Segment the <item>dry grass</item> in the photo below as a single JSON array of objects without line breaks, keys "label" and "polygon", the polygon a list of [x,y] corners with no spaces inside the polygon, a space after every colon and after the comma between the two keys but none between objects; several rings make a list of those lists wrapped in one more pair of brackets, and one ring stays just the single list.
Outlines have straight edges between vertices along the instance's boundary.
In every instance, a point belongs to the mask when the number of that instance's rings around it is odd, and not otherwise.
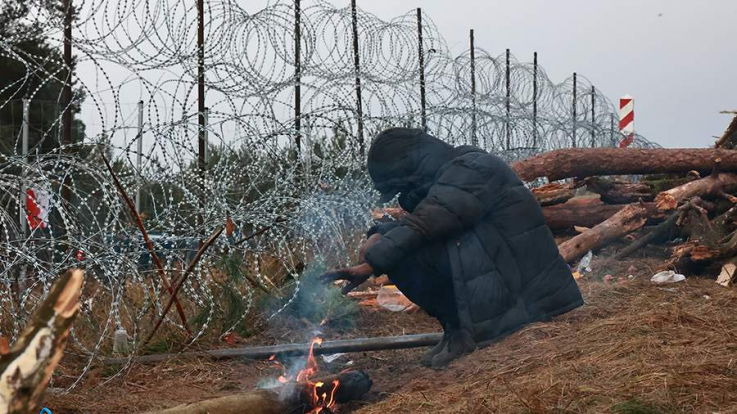
[{"label": "dry grass", "polygon": [[499,343],[468,356],[436,376],[419,376],[382,401],[362,408],[359,413],[414,412],[472,413],[493,412],[520,412],[533,413],[556,412],[617,412],[621,413],[678,412],[737,412],[737,320],[734,316],[737,303],[737,292],[718,287],[712,280],[694,279],[676,286],[656,287],[645,281],[620,282],[612,286],[596,282],[582,283],[587,305],[550,323],[533,325]]},{"label": "dry grass", "polygon": [[[494,345],[466,357],[440,372],[420,367],[417,362],[424,349],[351,354],[330,365],[321,361],[321,370],[338,373],[352,360],[351,368],[366,370],[374,381],[374,388],[365,401],[342,407],[341,412],[376,413],[482,413],[605,412],[635,414],[680,412],[737,413],[737,289],[725,289],[706,279],[689,278],[685,283],[662,287],[654,286],[641,276],[633,281],[621,281],[610,285],[594,280],[581,281],[581,288],[587,301],[585,306],[546,324],[535,324]],[[103,367],[94,368],[81,386],[67,396],[48,395],[45,403],[55,413],[119,413],[138,412],[250,390],[263,378],[274,378],[280,372],[266,362],[229,361],[225,362],[175,361],[150,367],[135,366],[125,377],[106,380],[112,371]],[[352,331],[324,331],[326,339],[425,332],[439,329],[437,325],[424,314],[393,313],[363,308]],[[309,328],[296,322],[292,325],[275,326],[248,340],[248,344],[301,342]]]}]

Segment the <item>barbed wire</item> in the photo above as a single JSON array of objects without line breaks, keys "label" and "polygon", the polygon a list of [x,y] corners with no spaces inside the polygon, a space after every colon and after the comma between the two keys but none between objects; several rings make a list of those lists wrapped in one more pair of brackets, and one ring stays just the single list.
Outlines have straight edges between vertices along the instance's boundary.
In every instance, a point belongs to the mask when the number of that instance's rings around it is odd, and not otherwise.
[{"label": "barbed wire", "polygon": [[[360,68],[354,62],[351,9],[317,1],[301,10],[300,130],[295,124],[295,17],[293,5],[280,2],[253,13],[232,0],[205,0],[205,68],[208,112],[207,134],[209,155],[204,176],[196,168],[198,149],[196,2],[180,0],[87,0],[75,5],[73,48],[77,56],[77,87],[85,92],[86,122],[94,127],[80,144],[60,145],[61,105],[37,138],[57,142],[56,149],[42,154],[8,154],[0,169],[0,321],[14,339],[62,269],[83,265],[87,274],[80,317],[72,336],[74,345],[89,361],[70,390],[98,356],[112,353],[114,333],[124,331],[135,341],[151,325],[150,314],[159,312],[167,298],[148,260],[144,244],[100,160],[103,153],[113,157],[124,188],[131,194],[141,191],[146,226],[157,235],[156,244],[169,272],[181,271],[192,257],[200,238],[232,219],[237,231],[221,239],[208,251],[179,295],[193,313],[202,313],[193,342],[215,328],[228,333],[254,309],[255,286],[242,273],[261,286],[273,285],[268,262],[273,259],[299,289],[299,269],[319,256],[332,266],[348,265],[355,256],[361,231],[371,223],[369,212],[375,200],[360,151],[382,129],[395,125],[421,126],[420,70],[425,76],[427,130],[454,145],[474,143],[509,160],[549,150],[574,146],[601,147],[618,144],[614,105],[581,75],[557,84],[550,80],[541,66],[517,61],[512,55],[493,56],[479,47],[474,50],[475,94],[471,94],[471,51],[453,55],[429,16],[422,14],[422,47],[418,42],[417,16],[414,11],[386,22],[361,9],[356,14]],[[26,74],[1,90],[11,96],[0,108],[13,106],[32,79],[38,84],[26,97],[33,106],[35,94],[45,85],[64,82],[64,71],[49,72],[43,64],[48,57],[30,55],[18,45],[29,36],[21,30],[0,41],[0,57],[25,66]],[[231,276],[243,307],[239,317],[226,323],[216,320],[221,301],[217,264],[224,256],[244,259]],[[52,196],[48,228],[29,229],[23,221],[28,186]],[[51,45],[60,44],[64,13],[51,12],[38,4],[27,19]],[[141,131],[135,124],[138,116],[125,101],[142,100]],[[361,78],[363,112],[359,122],[355,77]],[[262,236],[236,246],[238,238],[267,227]],[[21,130],[15,124],[7,135],[21,149]],[[169,329],[182,330],[181,322],[172,315],[165,320]],[[638,135],[635,146],[655,146]],[[293,144],[298,134],[303,140],[300,154]],[[145,143],[139,166],[138,139]]]}]

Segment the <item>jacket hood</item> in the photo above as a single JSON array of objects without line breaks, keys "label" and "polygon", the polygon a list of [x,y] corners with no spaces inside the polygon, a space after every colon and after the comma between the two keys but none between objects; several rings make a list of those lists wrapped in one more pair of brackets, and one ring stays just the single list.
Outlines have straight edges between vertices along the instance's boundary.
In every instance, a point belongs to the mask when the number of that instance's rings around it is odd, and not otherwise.
[{"label": "jacket hood", "polygon": [[406,210],[411,212],[419,201],[425,197],[442,166],[461,154],[469,150],[482,151],[472,147],[460,147],[456,148],[434,137],[419,129],[401,128],[390,128],[377,135],[369,148],[367,169],[375,187],[381,194],[380,202],[388,202],[400,192],[400,205]]}]

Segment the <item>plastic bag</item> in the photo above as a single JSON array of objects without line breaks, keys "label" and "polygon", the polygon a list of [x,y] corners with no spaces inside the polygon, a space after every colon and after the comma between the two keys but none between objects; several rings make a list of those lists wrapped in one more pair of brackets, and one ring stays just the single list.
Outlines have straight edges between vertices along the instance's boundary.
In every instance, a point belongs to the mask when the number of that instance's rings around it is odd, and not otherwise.
[{"label": "plastic bag", "polygon": [[377,301],[380,306],[394,312],[398,312],[410,310],[416,305],[407,298],[396,286],[389,285],[387,286],[382,286],[377,295]]},{"label": "plastic bag", "polygon": [[656,274],[651,277],[651,282],[656,284],[675,283],[683,281],[687,278],[686,277],[671,270],[667,271],[663,271]]},{"label": "plastic bag", "polygon": [[589,251],[581,260],[578,265],[576,271],[580,273],[581,274],[592,271],[591,265],[591,261],[593,257],[593,255],[592,251]]}]

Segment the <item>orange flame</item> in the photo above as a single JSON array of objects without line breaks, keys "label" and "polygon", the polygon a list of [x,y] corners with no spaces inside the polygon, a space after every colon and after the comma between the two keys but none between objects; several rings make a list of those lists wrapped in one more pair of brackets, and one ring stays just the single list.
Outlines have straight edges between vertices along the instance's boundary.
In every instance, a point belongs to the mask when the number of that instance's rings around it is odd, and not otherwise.
[{"label": "orange flame", "polygon": [[[322,344],[322,338],[315,338],[311,342],[305,368],[301,370],[297,373],[296,378],[292,378],[282,375],[278,378],[278,382],[287,383],[293,381],[306,384],[311,396],[313,409],[307,414],[317,414],[324,413],[335,405],[335,394],[339,386],[339,380],[333,380],[332,384],[327,385],[320,381],[313,383],[310,379],[314,374],[318,372],[318,365],[314,355],[314,346]],[[268,361],[272,361],[278,365],[282,365],[275,361],[275,356],[271,356]]]}]

